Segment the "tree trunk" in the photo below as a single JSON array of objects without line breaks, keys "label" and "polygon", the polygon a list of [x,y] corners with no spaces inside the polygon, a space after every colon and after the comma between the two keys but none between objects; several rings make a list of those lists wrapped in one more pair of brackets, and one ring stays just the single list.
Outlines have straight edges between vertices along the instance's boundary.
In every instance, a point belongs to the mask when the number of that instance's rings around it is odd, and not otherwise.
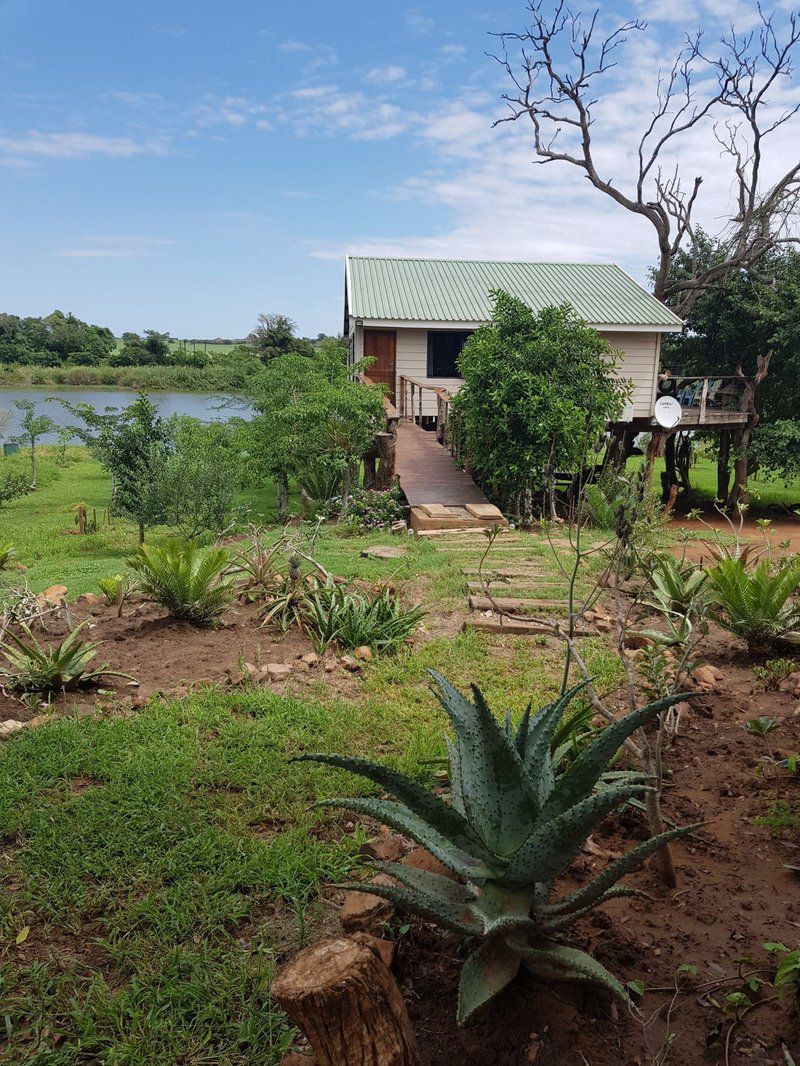
[{"label": "tree trunk", "polygon": [[396,435],[389,432],[383,432],[376,435],[377,450],[380,462],[375,481],[375,489],[382,491],[387,491],[392,488],[395,478],[396,450]]},{"label": "tree trunk", "polygon": [[276,482],[277,488],[277,500],[279,521],[283,526],[287,523],[289,515],[288,512],[288,496],[289,492],[288,479],[285,473],[282,473],[277,476]]},{"label": "tree trunk", "polygon": [[143,546],[145,539],[145,529],[144,522],[140,521],[138,525],[139,544]]},{"label": "tree trunk", "polygon": [[655,460],[663,454],[668,434],[661,430],[653,430],[650,439],[647,450],[645,462],[647,474],[647,482],[649,486],[652,481]]},{"label": "tree trunk", "polygon": [[350,940],[340,938],[320,942],[300,953],[274,980],[271,991],[274,998],[310,1041],[318,1066],[420,1066],[419,1052],[405,1005],[397,985],[389,971],[370,949]]},{"label": "tree trunk", "polygon": [[31,441],[31,480],[30,489],[35,490],[37,486],[36,461],[35,456],[35,445],[33,441]]},{"label": "tree trunk", "polygon": [[717,463],[717,485],[716,498],[722,503],[727,501],[730,487],[730,466],[731,434],[729,429],[723,428],[720,435],[720,442]]},{"label": "tree trunk", "polygon": [[363,487],[366,489],[371,489],[375,487],[376,473],[376,462],[377,456],[375,452],[364,455],[363,462],[364,468]]},{"label": "tree trunk", "polygon": [[727,500],[728,509],[735,510],[740,506],[747,503],[748,497],[747,489],[748,469],[748,448],[752,430],[748,427],[734,433],[733,438],[734,463],[733,468],[733,482]]},{"label": "tree trunk", "polygon": [[667,503],[671,495],[673,485],[678,487],[678,482],[676,458],[676,434],[670,434],[666,439],[664,450],[665,466],[665,470],[662,476],[662,498],[664,503]]}]

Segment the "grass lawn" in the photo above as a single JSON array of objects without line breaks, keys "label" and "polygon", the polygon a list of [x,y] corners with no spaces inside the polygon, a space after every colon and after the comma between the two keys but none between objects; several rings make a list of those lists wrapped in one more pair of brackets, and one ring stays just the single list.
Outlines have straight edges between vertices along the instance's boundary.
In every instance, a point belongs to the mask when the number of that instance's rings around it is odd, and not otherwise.
[{"label": "grass lawn", "polygon": [[[39,489],[4,506],[0,512],[0,544],[13,543],[17,562],[27,566],[27,577],[32,590],[38,592],[55,583],[67,584],[70,597],[89,591],[97,591],[97,580],[125,570],[125,559],[136,549],[138,538],[135,524],[117,517],[111,527],[106,520],[110,498],[110,478],[83,447],[67,448],[68,461],[62,467],[57,463],[55,447],[43,447],[37,450],[41,457],[37,463]],[[274,521],[276,501],[273,486],[267,485],[263,490],[243,492],[241,501],[258,521]],[[99,529],[97,533],[80,536],[75,525],[75,506],[83,502],[91,515],[96,510]],[[29,453],[23,449],[18,456],[0,460],[0,475],[11,470],[29,471]],[[169,531],[156,529],[148,532],[148,539],[157,542],[167,539]]]},{"label": "grass lawn", "polygon": [[[155,699],[135,713],[100,707],[90,716],[57,719],[0,745],[0,1061],[60,1066],[89,1062],[144,1064],[279,1063],[293,1032],[269,998],[270,978],[283,957],[313,937],[335,914],[327,885],[355,876],[364,829],[346,830],[346,815],[311,807],[312,802],[364,788],[363,782],[329,768],[287,762],[302,750],[337,750],[386,760],[425,781],[432,772],[422,761],[444,755],[444,717],[428,687],[427,669],[436,667],[460,688],[477,682],[498,713],[520,714],[528,700],[540,706],[558,691],[562,659],[558,645],[519,637],[496,637],[444,627],[455,605],[465,603],[464,559],[409,538],[407,557],[389,562],[361,558],[360,550],[387,535],[344,539],[329,530],[320,539],[317,555],[335,573],[405,582],[409,596],[422,597],[429,613],[415,647],[368,665],[355,697],[347,702],[331,693],[322,674],[297,698],[254,687],[231,692],[207,686],[179,700]],[[107,500],[107,483],[96,465],[83,459],[3,513],[3,539],[15,540],[37,586],[63,580],[75,594],[119,566],[136,539],[127,525],[87,538],[64,536],[76,499],[101,508]],[[583,647],[601,689],[619,684],[619,665],[600,637]],[[525,554],[550,558],[548,550],[532,538]]]},{"label": "grass lawn", "polygon": [[[783,505],[789,507],[800,506],[800,479],[787,482],[756,476],[749,479],[748,485],[750,493],[752,506],[757,508]],[[711,501],[715,500],[717,487],[716,463],[711,459],[699,458],[691,467],[691,480],[692,486],[700,497]],[[657,460],[654,471],[654,484],[660,489],[660,476],[664,468],[664,460]]]}]

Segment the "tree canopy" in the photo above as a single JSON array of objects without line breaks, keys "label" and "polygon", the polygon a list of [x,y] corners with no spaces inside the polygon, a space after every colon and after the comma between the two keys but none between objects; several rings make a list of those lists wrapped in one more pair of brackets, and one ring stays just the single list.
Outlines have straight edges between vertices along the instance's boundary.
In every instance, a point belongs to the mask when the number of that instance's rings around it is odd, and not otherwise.
[{"label": "tree canopy", "polygon": [[521,301],[503,292],[494,292],[492,321],[472,334],[460,355],[459,366],[465,383],[454,401],[455,417],[462,422],[464,441],[474,474],[485,490],[507,509],[530,511],[531,500],[545,489],[548,470],[577,470],[585,449],[601,436],[608,421],[618,418],[631,386],[616,375],[617,360],[607,341],[574,314],[568,306],[545,308],[537,315]]}]

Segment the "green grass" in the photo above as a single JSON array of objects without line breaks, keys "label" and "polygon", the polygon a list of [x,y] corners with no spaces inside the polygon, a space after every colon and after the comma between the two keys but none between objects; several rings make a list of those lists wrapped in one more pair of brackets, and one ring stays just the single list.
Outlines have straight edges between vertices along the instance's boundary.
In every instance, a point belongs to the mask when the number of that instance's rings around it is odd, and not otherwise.
[{"label": "green grass", "polygon": [[[57,463],[55,447],[44,447],[39,450],[39,489],[9,503],[0,510],[0,543],[13,543],[16,561],[27,567],[26,576],[32,590],[38,592],[55,583],[66,584],[70,597],[89,591],[96,591],[99,579],[125,571],[125,560],[136,548],[138,542],[135,524],[117,517],[111,526],[106,522],[111,493],[110,479],[99,463],[93,460],[84,448],[67,448],[68,461],[63,467]],[[251,508],[255,520],[274,521],[276,499],[273,485],[267,484],[261,489],[242,492],[241,505]],[[96,512],[99,528],[97,533],[79,536],[75,523],[75,506],[78,502],[86,504],[90,517]],[[29,470],[29,453],[23,449],[17,457],[0,460],[0,475],[9,470]],[[158,543],[169,538],[169,531],[157,529],[148,534],[148,540]]]},{"label": "green grass", "polygon": [[[0,819],[4,860],[0,879],[0,1061],[66,1066],[87,1062],[115,1064],[278,1064],[293,1032],[268,996],[271,977],[286,955],[314,937],[327,905],[325,885],[355,876],[364,828],[346,833],[341,813],[312,807],[313,802],[364,789],[364,782],[331,768],[287,762],[302,751],[339,751],[381,759],[432,784],[428,761],[444,755],[445,716],[430,692],[428,670],[434,667],[463,689],[476,682],[498,714],[520,715],[529,700],[541,707],[558,691],[563,659],[555,642],[517,637],[491,638],[470,630],[441,636],[443,620],[466,600],[463,566],[475,564],[482,540],[453,556],[418,538],[406,538],[407,556],[390,562],[360,557],[364,546],[387,540],[386,534],[348,538],[329,528],[319,538],[314,555],[335,574],[375,582],[401,583],[429,612],[415,647],[368,664],[356,698],[348,702],[330,695],[325,674],[311,675],[302,700],[255,688],[229,693],[209,686],[179,700],[155,700],[132,716],[110,705],[91,716],[59,719],[0,744]],[[74,502],[106,507],[109,485],[100,467],[77,450],[78,461],[58,470],[51,453],[42,464],[42,488],[2,511],[3,539],[14,540],[35,588],[63,580],[73,594],[95,586],[97,577],[120,570],[136,538],[128,522],[90,537],[69,536]],[[584,641],[584,653],[601,691],[621,684],[620,665],[602,638]],[[522,555],[554,563],[548,549],[532,537]],[[502,539],[493,550],[490,569],[503,561]],[[265,510],[274,504],[267,492],[252,499]]]},{"label": "green grass", "polygon": [[[778,506],[797,507],[800,503],[800,478],[790,482],[765,478],[758,475],[749,479],[748,484],[753,508]],[[700,497],[711,502],[715,499],[717,486],[716,463],[711,459],[699,458],[691,467],[690,475],[692,487]],[[660,489],[660,476],[664,468],[664,460],[657,460],[654,471],[654,484]]]}]

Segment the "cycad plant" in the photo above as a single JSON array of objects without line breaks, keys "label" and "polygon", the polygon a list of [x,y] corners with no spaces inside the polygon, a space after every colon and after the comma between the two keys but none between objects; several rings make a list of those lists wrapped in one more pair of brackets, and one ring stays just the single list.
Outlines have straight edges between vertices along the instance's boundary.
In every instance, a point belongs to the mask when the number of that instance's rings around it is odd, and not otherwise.
[{"label": "cycad plant", "polygon": [[697,827],[682,827],[649,839],[610,865],[591,882],[566,894],[553,894],[555,880],[568,869],[596,824],[626,800],[649,791],[640,773],[618,773],[613,784],[601,783],[603,773],[626,738],[686,695],[675,695],[638,710],[601,730],[558,779],[553,773],[551,738],[580,684],[534,715],[528,709],[515,731],[508,716],[504,727],[495,719],[478,688],[473,688],[474,702],[469,701],[438,674],[432,672],[439,699],[452,724],[455,740],[448,741],[452,805],[402,774],[370,761],[338,755],[309,754],[298,757],[335,766],[365,776],[394,798],[355,798],[324,801],[390,826],[425,847],[464,882],[394,863],[372,864],[398,883],[346,886],[389,899],[400,908],[475,940],[475,949],[463,964],[457,1017],[462,1024],[515,978],[521,965],[545,979],[594,982],[626,1002],[629,998],[622,983],[587,953],[560,942],[557,935],[597,905],[635,891],[617,884],[658,848]]},{"label": "cycad plant", "polygon": [[234,594],[232,576],[228,571],[229,561],[228,553],[223,548],[202,548],[190,541],[173,540],[162,546],[142,545],[127,564],[138,574],[139,590],[149,599],[165,607],[173,618],[186,620],[197,627],[212,624],[230,605]]},{"label": "cycad plant", "polygon": [[724,558],[707,571],[712,594],[710,617],[722,627],[744,639],[751,653],[769,652],[781,637],[800,627],[800,606],[789,599],[800,589],[800,558],[790,563],[776,566],[768,559],[762,559],[755,567],[748,569],[742,558]]},{"label": "cycad plant", "polygon": [[20,627],[27,640],[23,640],[15,634],[9,631],[0,649],[7,665],[0,668],[0,682],[11,691],[47,695],[63,691],[73,691],[83,685],[87,685],[97,681],[102,677],[130,677],[124,674],[108,670],[108,664],[89,668],[101,643],[80,640],[81,631],[86,622],[77,627],[57,646],[45,646],[38,642],[27,625],[21,623]]}]

